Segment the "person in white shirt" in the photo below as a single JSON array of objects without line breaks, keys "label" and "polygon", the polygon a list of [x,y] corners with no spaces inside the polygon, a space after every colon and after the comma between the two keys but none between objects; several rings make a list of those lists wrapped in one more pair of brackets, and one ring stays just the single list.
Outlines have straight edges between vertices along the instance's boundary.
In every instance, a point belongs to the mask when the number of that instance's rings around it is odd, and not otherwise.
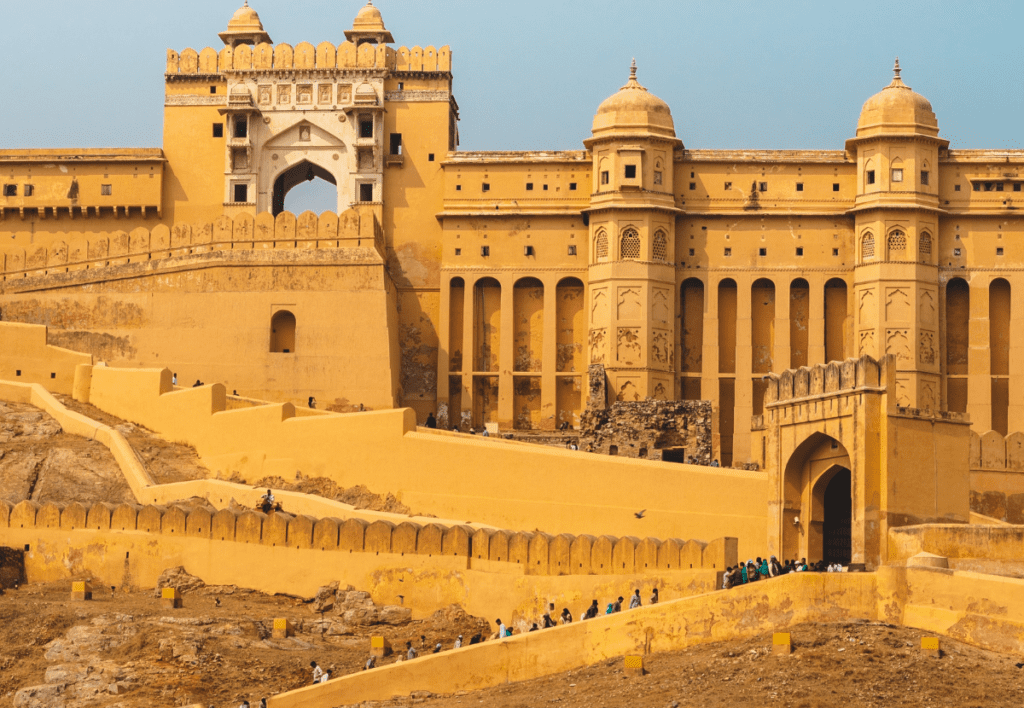
[{"label": "person in white shirt", "polygon": [[311,661],[310,665],[313,670],[312,679],[312,683],[315,684],[319,683],[323,675],[323,671],[322,670],[315,661]]},{"label": "person in white shirt", "polygon": [[406,657],[408,661],[417,658],[418,654],[416,650],[412,645],[412,641],[407,641],[407,653]]},{"label": "person in white shirt", "polygon": [[329,681],[331,676],[331,671],[330,669],[326,671],[325,671],[322,676],[320,680],[321,684],[325,683]]},{"label": "person in white shirt", "polygon": [[463,635],[459,635],[455,643],[454,648],[457,649],[462,647],[463,643]]},{"label": "person in white shirt", "polygon": [[364,670],[369,670],[375,668],[376,664],[376,657],[371,655],[364,666]]},{"label": "person in white shirt", "polygon": [[507,636],[507,632],[506,628],[504,624],[499,617],[496,621],[498,628],[498,639],[504,638]]},{"label": "person in white shirt", "polygon": [[634,595],[630,599],[629,609],[636,609],[641,607],[642,603],[639,589],[635,589]]}]

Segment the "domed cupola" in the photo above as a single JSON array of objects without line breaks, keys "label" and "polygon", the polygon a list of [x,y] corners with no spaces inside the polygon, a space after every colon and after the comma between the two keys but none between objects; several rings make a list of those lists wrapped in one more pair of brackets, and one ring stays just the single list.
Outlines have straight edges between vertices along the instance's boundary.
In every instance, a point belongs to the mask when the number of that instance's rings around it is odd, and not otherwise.
[{"label": "domed cupola", "polygon": [[635,59],[631,66],[629,81],[618,92],[601,103],[593,120],[592,132],[595,139],[620,135],[651,135],[671,138],[675,138],[674,124],[668,104],[652,94],[637,81],[637,69]]},{"label": "domed cupola", "polygon": [[938,135],[939,129],[935,114],[929,101],[923,96],[914,91],[902,81],[898,57],[894,66],[894,77],[891,83],[864,103],[858,122],[857,138],[861,138],[887,134],[900,134],[923,135],[934,137]]},{"label": "domed cupola", "polygon": [[245,4],[235,12],[228,24],[227,31],[218,34],[227,46],[233,47],[243,44],[255,45],[261,43],[272,43],[269,34],[265,31],[257,12],[249,6],[247,0],[245,0]]},{"label": "domed cupola", "polygon": [[368,0],[368,4],[361,9],[354,20],[352,29],[344,31],[347,39],[357,45],[368,42],[376,44],[386,44],[394,42],[393,36],[385,27],[381,12],[372,5],[372,0]]}]

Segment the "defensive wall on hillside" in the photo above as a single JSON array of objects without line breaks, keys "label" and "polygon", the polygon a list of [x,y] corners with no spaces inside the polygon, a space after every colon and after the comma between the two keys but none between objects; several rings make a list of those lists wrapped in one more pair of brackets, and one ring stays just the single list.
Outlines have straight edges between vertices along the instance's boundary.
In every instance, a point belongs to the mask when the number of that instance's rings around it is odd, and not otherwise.
[{"label": "defensive wall on hillside", "polygon": [[[804,622],[878,621],[923,630],[996,651],[1018,653],[1024,639],[1024,610],[1018,600],[1024,590],[1024,580],[937,569],[884,567],[874,573],[790,574],[773,580],[662,603],[549,630],[519,635],[341,677],[330,682],[278,695],[269,700],[270,708],[333,708],[338,705],[388,699],[422,690],[445,695],[550,675],[633,654],[675,651],[709,642],[743,639],[785,629]],[[799,634],[793,636],[799,653]]]},{"label": "defensive wall on hillside", "polygon": [[715,590],[724,567],[737,564],[736,538],[722,538],[711,542],[560,535],[425,524],[312,517],[300,515],[192,507],[98,503],[91,506],[23,501],[12,507],[0,501],[0,544],[25,548],[25,567],[29,583],[88,577],[107,585],[152,588],[165,568],[180,566],[211,584],[234,584],[267,592],[312,596],[319,587],[337,581],[369,591],[379,604],[402,604],[420,618],[455,602],[481,616],[499,615],[526,627],[541,616],[550,601],[579,614],[593,598],[608,599],[631,594],[633,589],[658,587],[665,598],[679,597]]},{"label": "defensive wall on hillside", "polygon": [[970,446],[971,488],[971,510],[1013,524],[1024,524],[1024,433],[1016,432],[1004,437],[998,431],[989,431],[982,435],[972,432]]}]

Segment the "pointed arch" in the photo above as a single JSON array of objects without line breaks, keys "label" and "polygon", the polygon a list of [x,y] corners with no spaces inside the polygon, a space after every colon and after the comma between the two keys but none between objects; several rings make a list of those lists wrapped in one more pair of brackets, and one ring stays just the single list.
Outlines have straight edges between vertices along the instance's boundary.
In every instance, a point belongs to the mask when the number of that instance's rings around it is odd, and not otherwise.
[{"label": "pointed arch", "polygon": [[607,260],[609,255],[609,243],[606,229],[602,228],[597,231],[595,238],[595,246],[594,251],[596,260],[600,261]]},{"label": "pointed arch", "polygon": [[654,260],[661,261],[668,261],[668,241],[667,236],[664,230],[659,229],[655,234],[653,242],[653,247],[652,251]]},{"label": "pointed arch", "polygon": [[868,232],[861,238],[861,257],[862,261],[866,260],[873,259],[875,255],[875,240],[872,232]]},{"label": "pointed arch", "polygon": [[929,232],[925,231],[921,235],[919,239],[919,255],[923,257],[929,257],[932,252],[932,239]]},{"label": "pointed arch", "polygon": [[905,233],[900,229],[895,229],[890,231],[887,237],[887,248],[890,253],[895,252],[906,252],[907,241]]},{"label": "pointed arch", "polygon": [[619,259],[624,260],[628,259],[635,260],[639,260],[641,253],[641,245],[638,231],[632,227],[627,227],[622,233],[620,239],[620,244]]}]

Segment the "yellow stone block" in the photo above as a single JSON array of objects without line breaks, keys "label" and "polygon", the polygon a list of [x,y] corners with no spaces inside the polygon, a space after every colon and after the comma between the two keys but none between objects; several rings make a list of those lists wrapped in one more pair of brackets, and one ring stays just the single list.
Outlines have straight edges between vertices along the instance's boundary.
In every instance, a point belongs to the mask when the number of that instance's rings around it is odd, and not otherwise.
[{"label": "yellow stone block", "polygon": [[84,581],[72,581],[71,596],[71,600],[79,600],[83,601],[92,599],[92,594],[90,584]]},{"label": "yellow stone block", "polygon": [[163,588],[161,595],[161,605],[166,608],[174,609],[182,607],[182,597],[177,588]]},{"label": "yellow stone block", "polygon": [[641,676],[645,673],[643,656],[639,655],[626,655],[624,658],[624,670],[627,675]]},{"label": "yellow stone block", "polygon": [[921,644],[922,653],[931,656],[937,657],[941,656],[940,642],[938,637],[922,637]]},{"label": "yellow stone block", "polygon": [[384,657],[390,655],[392,651],[390,644],[383,636],[372,636],[370,642],[371,648],[370,652],[371,656],[380,657]]},{"label": "yellow stone block", "polygon": [[275,618],[273,624],[273,629],[272,634],[273,638],[283,639],[292,635],[293,631],[291,622],[285,618]]},{"label": "yellow stone block", "polygon": [[791,633],[773,633],[773,645],[772,650],[774,654],[787,655],[791,654],[792,650],[791,637]]}]

